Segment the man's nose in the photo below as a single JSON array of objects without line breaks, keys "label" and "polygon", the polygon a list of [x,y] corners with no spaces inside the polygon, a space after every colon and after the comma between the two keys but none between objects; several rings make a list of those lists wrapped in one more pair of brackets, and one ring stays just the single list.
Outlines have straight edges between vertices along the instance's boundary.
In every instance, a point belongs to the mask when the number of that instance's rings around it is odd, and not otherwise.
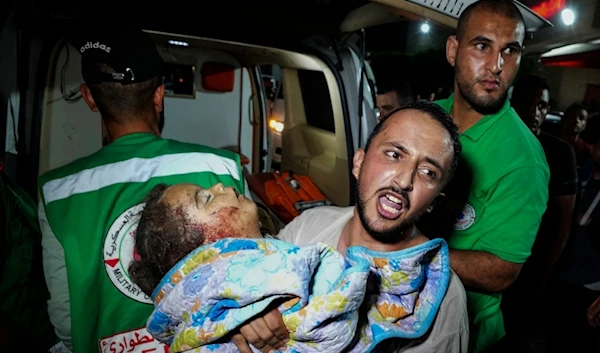
[{"label": "man's nose", "polygon": [[542,112],[540,108],[538,107],[540,106],[536,106],[536,117],[537,117],[541,118],[542,116]]},{"label": "man's nose", "polygon": [[488,62],[488,70],[495,75],[499,75],[502,71],[504,60],[502,56],[502,52],[499,52],[494,54],[490,55],[490,59]]},{"label": "man's nose", "polygon": [[401,170],[399,170],[395,178],[395,182],[399,188],[405,191],[411,191],[413,188],[413,182],[416,170],[417,169],[410,167],[412,168],[408,168]]}]

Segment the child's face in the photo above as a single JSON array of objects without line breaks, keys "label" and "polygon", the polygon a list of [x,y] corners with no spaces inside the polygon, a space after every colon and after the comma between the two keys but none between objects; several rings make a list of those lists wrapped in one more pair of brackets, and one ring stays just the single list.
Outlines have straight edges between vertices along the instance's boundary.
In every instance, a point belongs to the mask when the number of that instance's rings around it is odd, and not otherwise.
[{"label": "child's face", "polygon": [[167,188],[162,197],[162,201],[178,215],[183,215],[187,218],[190,227],[194,227],[205,235],[205,243],[210,243],[226,237],[241,238],[252,238],[261,237],[260,232],[257,208],[256,204],[230,187],[226,188],[219,183],[208,190],[193,184],[178,184]]}]

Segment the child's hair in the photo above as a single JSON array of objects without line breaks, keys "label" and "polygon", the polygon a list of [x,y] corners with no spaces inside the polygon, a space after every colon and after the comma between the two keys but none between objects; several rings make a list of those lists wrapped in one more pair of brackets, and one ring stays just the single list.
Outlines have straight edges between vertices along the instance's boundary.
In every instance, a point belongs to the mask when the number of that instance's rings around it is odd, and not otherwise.
[{"label": "child's hair", "polygon": [[191,228],[184,212],[178,208],[171,208],[161,200],[168,186],[164,184],[159,184],[153,188],[145,198],[145,206],[138,225],[135,237],[135,247],[140,257],[139,261],[133,261],[129,267],[129,273],[134,282],[141,288],[144,293],[150,295],[166,274],[175,264],[196,248],[204,243],[205,237],[201,231]]}]

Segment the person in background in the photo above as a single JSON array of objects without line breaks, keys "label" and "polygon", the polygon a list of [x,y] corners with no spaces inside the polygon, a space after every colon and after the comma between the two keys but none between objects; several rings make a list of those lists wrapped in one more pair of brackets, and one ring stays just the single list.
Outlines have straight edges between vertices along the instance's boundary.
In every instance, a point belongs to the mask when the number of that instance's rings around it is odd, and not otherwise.
[{"label": "person in background", "polygon": [[597,352],[600,347],[599,339],[600,335],[600,224],[600,131],[593,136],[589,136],[589,142],[592,146],[591,155],[594,165],[590,178],[583,190],[581,201],[577,204],[575,212],[575,226],[572,236],[573,242],[566,250],[557,272],[558,281],[549,293],[546,303],[545,318],[546,353],[571,352]]},{"label": "person in background", "polygon": [[[527,75],[519,79],[514,88],[511,104],[520,117],[542,144],[550,170],[550,179],[548,204],[529,259],[525,263],[517,280],[503,295],[502,306],[509,345],[514,351],[526,351],[526,340],[531,331],[530,325],[537,317],[536,312],[543,309],[539,304],[550,275],[569,237],[572,223],[572,217],[577,191],[577,176],[575,154],[571,146],[558,138],[542,131],[540,127],[545,120],[549,109],[550,95],[549,86],[543,78],[535,75]],[[524,317],[527,312],[532,314],[528,317]]]},{"label": "person in background", "polygon": [[567,108],[561,121],[560,138],[571,145],[574,149],[577,159],[578,175],[581,182],[584,182],[589,179],[593,168],[590,160],[591,148],[580,136],[585,130],[587,125],[588,113],[585,107],[581,104],[576,103],[571,105]]},{"label": "person in background", "polygon": [[511,0],[480,0],[468,6],[460,16],[456,33],[448,38],[446,45],[447,60],[455,68],[454,93],[447,99],[436,102],[449,112],[460,131],[460,140],[463,147],[461,171],[447,188],[447,198],[462,198],[466,192],[466,202],[461,202],[453,227],[447,236],[452,266],[467,290],[470,325],[470,352],[483,352],[498,349],[498,344],[505,335],[504,321],[501,309],[502,292],[512,285],[529,255],[548,201],[548,189],[550,174],[544,151],[538,140],[510,106],[507,93],[519,69],[525,36],[524,20],[517,6]]},{"label": "person in background", "polygon": [[395,81],[388,84],[382,83],[378,84],[377,91],[376,103],[379,114],[378,119],[380,120],[388,116],[393,111],[411,104],[416,100],[415,96],[412,88],[408,82],[404,81]]}]

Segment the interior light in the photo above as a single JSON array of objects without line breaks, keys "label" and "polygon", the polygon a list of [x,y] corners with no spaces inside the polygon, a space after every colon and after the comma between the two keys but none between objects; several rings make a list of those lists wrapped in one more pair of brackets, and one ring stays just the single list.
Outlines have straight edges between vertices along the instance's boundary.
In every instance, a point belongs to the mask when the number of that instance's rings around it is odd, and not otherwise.
[{"label": "interior light", "polygon": [[421,31],[424,33],[428,33],[430,29],[430,25],[427,23],[423,23],[421,26]]},{"label": "interior light", "polygon": [[273,130],[280,133],[281,132],[282,132],[284,127],[284,123],[278,121],[274,119],[270,119],[269,122],[269,127]]},{"label": "interior light", "polygon": [[565,25],[569,26],[573,24],[575,20],[575,14],[571,9],[565,8],[561,13],[561,17]]},{"label": "interior light", "polygon": [[534,12],[547,19],[548,19],[565,7],[565,0],[546,0],[534,6],[531,6],[530,9]]},{"label": "interior light", "polygon": [[172,45],[183,46],[187,47],[188,45],[189,47],[189,43],[183,41],[173,40],[169,40],[168,43]]}]

